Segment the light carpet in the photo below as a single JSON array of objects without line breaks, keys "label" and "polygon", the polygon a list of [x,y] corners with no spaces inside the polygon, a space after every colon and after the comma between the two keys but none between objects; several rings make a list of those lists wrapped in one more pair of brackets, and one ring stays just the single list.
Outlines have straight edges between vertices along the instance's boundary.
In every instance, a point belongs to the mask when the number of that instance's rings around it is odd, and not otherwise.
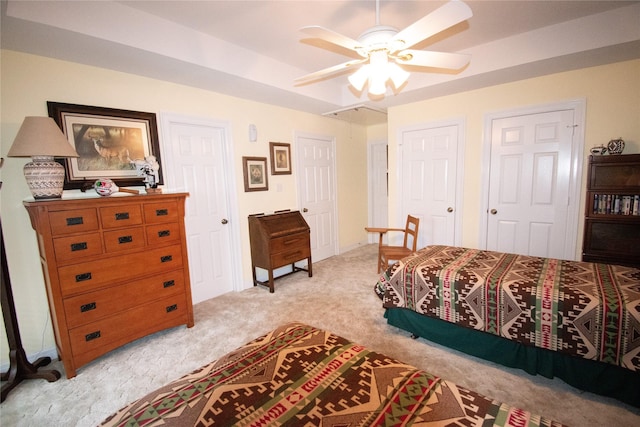
[{"label": "light carpet", "polygon": [[[276,281],[274,294],[270,294],[265,287],[256,287],[240,292],[227,294],[195,305],[195,326],[191,328],[179,327],[152,335],[118,349],[79,369],[76,377],[69,380],[64,377],[53,384],[42,380],[27,380],[14,389],[0,408],[0,421],[3,427],[16,426],[94,426],[122,406],[183,375],[286,322],[300,321],[332,332],[508,404],[541,414],[572,426],[640,426],[640,410],[613,400],[577,390],[559,380],[529,375],[520,370],[508,368],[451,350],[423,339],[414,340],[405,332],[386,324],[381,303],[372,289],[379,275],[375,272],[377,245],[366,245],[346,253],[314,264],[312,279],[303,271]],[[61,362],[53,362],[52,367],[64,372]]]}]

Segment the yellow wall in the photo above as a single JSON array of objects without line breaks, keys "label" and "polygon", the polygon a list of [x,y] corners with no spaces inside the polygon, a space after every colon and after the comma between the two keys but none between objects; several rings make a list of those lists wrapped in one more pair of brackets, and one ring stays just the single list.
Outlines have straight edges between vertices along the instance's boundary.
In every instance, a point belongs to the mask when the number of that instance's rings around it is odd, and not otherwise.
[{"label": "yellow wall", "polygon": [[[6,160],[0,173],[4,182],[1,193],[1,211],[9,264],[24,347],[29,355],[54,348],[54,344],[35,236],[22,203],[30,194],[22,174],[22,167],[29,159],[5,158],[25,115],[47,116],[46,101],[52,101],[158,113],[165,112],[230,122],[234,150],[239,214],[244,222],[240,227],[242,238],[243,282],[251,283],[250,253],[246,217],[251,213],[298,208],[295,168],[292,175],[269,177],[270,191],[244,193],[241,156],[269,156],[268,141],[292,142],[295,131],[335,137],[337,165],[338,242],[340,250],[345,250],[367,241],[363,230],[367,223],[366,127],[334,119],[244,100],[194,88],[118,72],[4,50],[1,59],[1,154]],[[248,142],[248,126],[252,122],[258,128],[258,143]],[[5,336],[1,334],[2,349],[8,348]],[[8,363],[3,349],[1,364]],[[275,191],[278,184],[283,191]],[[292,157],[296,154],[292,144]]]},{"label": "yellow wall", "polygon": [[[484,121],[485,114],[577,99],[586,99],[586,118],[583,173],[581,193],[584,198],[586,183],[587,162],[590,148],[603,144],[614,138],[622,137],[626,143],[624,154],[640,153],[640,59],[524,80],[390,108],[388,112],[389,130],[389,173],[390,187],[389,210],[390,224],[399,224],[397,178],[398,129],[409,126],[464,117],[466,122],[464,163],[462,245],[469,247],[479,247],[479,229],[482,183],[482,165]],[[584,204],[581,200],[580,226],[578,246],[581,248]]]},{"label": "yellow wall", "polygon": [[[397,130],[402,127],[462,117],[466,120],[463,234],[462,245],[477,247],[480,212],[481,168],[484,117],[487,113],[582,98],[586,99],[585,163],[588,149],[619,136],[628,143],[624,153],[640,153],[640,60],[630,61],[536,78],[390,108],[388,125],[364,127],[333,119],[239,99],[207,91],[123,73],[8,51],[2,51],[0,152],[4,158],[23,119],[26,115],[47,115],[46,100],[154,112],[169,112],[230,122],[234,149],[238,200],[240,217],[245,218],[250,213],[297,207],[295,175],[289,176],[270,176],[270,192],[243,193],[241,156],[247,155],[268,157],[268,141],[291,142],[295,131],[336,137],[337,152],[338,235],[341,251],[367,241],[363,229],[367,221],[367,142],[389,139],[390,224],[397,224],[396,166]],[[21,169],[27,159],[7,159],[0,173],[3,183],[0,203],[10,268],[24,347],[30,356],[54,346],[35,236],[21,201],[30,196]],[[242,224],[242,245],[243,273],[245,281],[250,280],[250,262],[247,226]],[[257,124],[259,143],[248,143],[247,129],[250,123]],[[1,333],[2,365],[6,364],[6,338]],[[282,185],[282,192],[275,192],[276,184]]]}]

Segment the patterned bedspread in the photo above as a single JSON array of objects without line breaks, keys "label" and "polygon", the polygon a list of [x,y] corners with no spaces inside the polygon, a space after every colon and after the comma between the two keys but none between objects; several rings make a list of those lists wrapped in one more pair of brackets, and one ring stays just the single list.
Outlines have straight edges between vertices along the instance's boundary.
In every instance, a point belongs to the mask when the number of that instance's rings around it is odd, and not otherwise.
[{"label": "patterned bedspread", "polygon": [[429,246],[390,267],[381,277],[375,288],[385,308],[403,307],[429,316],[496,335],[528,345],[612,364],[640,372],[640,270],[621,266],[551,259],[447,246]]},{"label": "patterned bedspread", "polygon": [[555,422],[498,402],[351,342],[334,334],[298,323],[283,326],[123,408],[104,422],[103,426],[271,426],[393,426],[397,425],[452,426],[560,426]]}]

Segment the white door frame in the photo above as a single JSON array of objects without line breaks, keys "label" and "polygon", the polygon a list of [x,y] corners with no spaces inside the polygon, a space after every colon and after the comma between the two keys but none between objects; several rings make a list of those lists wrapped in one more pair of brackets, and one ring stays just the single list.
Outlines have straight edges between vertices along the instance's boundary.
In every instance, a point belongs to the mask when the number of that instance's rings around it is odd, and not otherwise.
[{"label": "white door frame", "polygon": [[[442,127],[457,126],[458,130],[457,158],[456,173],[456,190],[454,218],[455,223],[454,228],[454,241],[456,246],[462,245],[462,225],[464,177],[464,157],[466,137],[466,121],[464,117],[459,117],[446,120],[431,122],[427,122],[398,128],[396,137],[397,143],[396,183],[397,182],[396,194],[402,194],[402,168],[403,160],[402,155],[403,133],[438,128]],[[396,202],[399,215],[395,226],[399,228],[404,228],[406,219],[406,213],[403,213],[403,201],[401,197],[398,197]]]},{"label": "white door frame", "polygon": [[[333,202],[333,208],[331,213],[334,226],[333,229],[333,236],[332,236],[334,244],[333,251],[334,255],[339,254],[338,229],[339,226],[337,218],[338,206],[337,189],[336,140],[334,136],[323,135],[299,131],[294,131],[294,141],[296,154],[293,158],[292,165],[295,171],[300,171],[300,167],[298,151],[299,143],[299,138],[316,139],[324,140],[331,143],[331,148],[333,153],[332,164],[333,175],[332,178],[332,186],[331,190]],[[302,210],[304,206],[300,206],[301,201],[301,197],[299,189],[301,176],[296,173],[296,199],[298,203],[298,209]]]},{"label": "white door frame", "polygon": [[582,203],[581,194],[582,173],[585,132],[586,98],[577,99],[495,112],[485,114],[484,119],[483,146],[482,173],[482,190],[479,232],[479,248],[486,249],[487,245],[487,232],[489,200],[491,145],[492,139],[491,134],[493,120],[516,116],[529,115],[562,110],[574,110],[574,130],[571,151],[571,165],[569,189],[569,197],[567,213],[567,224],[575,223],[575,226],[567,226],[565,232],[565,240],[568,248],[573,248],[573,259],[580,259],[581,250],[578,246],[579,216]]},{"label": "white door frame", "polygon": [[233,143],[231,137],[231,126],[229,122],[202,117],[189,116],[166,112],[161,112],[160,117],[160,136],[162,159],[165,169],[166,186],[175,191],[185,191],[186,189],[177,188],[174,172],[175,168],[172,157],[164,154],[171,152],[170,147],[166,146],[170,141],[170,129],[172,123],[218,128],[223,130],[224,139],[223,146],[223,160],[225,171],[225,185],[227,189],[227,201],[230,232],[230,252],[232,288],[235,292],[245,289],[241,280],[242,276],[241,249],[240,217],[238,208],[235,164],[233,160]]}]

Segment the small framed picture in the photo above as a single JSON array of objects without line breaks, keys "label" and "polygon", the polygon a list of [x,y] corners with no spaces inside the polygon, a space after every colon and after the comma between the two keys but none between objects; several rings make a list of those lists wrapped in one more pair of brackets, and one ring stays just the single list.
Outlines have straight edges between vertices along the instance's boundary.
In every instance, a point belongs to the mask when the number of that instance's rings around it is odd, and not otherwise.
[{"label": "small framed picture", "polygon": [[244,186],[245,192],[256,191],[268,191],[268,182],[267,161],[266,157],[243,157]]},{"label": "small framed picture", "polygon": [[284,143],[270,142],[271,164],[271,171],[272,175],[284,175],[292,173],[291,165],[290,144]]}]

